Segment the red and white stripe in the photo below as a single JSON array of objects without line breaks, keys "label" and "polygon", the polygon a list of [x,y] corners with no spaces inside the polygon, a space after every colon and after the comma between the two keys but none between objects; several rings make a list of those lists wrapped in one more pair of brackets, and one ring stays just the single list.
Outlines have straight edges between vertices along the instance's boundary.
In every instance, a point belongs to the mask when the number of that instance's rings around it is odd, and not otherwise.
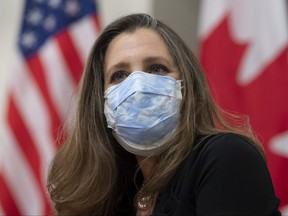
[{"label": "red and white stripe", "polygon": [[59,132],[63,123],[66,119],[68,113],[73,105],[76,87],[80,79],[83,68],[90,49],[99,32],[100,26],[97,16],[92,16],[85,18],[59,33],[47,41],[39,50],[39,52],[25,59],[18,53],[16,54],[14,68],[11,78],[5,123],[0,125],[1,141],[0,150],[1,154],[0,169],[0,215],[50,215],[52,208],[49,199],[49,195],[46,189],[46,181],[49,163],[57,150],[58,146],[56,140],[59,136]]}]

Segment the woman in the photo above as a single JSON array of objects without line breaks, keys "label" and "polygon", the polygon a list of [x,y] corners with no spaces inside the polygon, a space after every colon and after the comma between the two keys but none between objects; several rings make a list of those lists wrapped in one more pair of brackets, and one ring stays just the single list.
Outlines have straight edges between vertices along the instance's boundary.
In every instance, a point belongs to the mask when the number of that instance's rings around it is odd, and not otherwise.
[{"label": "woman", "polygon": [[83,75],[74,125],[66,142],[55,157],[49,175],[48,189],[59,215],[169,215],[248,215],[280,215],[277,209],[279,201],[275,196],[270,176],[265,163],[263,150],[243,118],[226,113],[216,106],[212,99],[202,70],[196,58],[176,33],[167,26],[147,14],[134,14],[119,19],[107,26],[97,39],[92,49]]}]

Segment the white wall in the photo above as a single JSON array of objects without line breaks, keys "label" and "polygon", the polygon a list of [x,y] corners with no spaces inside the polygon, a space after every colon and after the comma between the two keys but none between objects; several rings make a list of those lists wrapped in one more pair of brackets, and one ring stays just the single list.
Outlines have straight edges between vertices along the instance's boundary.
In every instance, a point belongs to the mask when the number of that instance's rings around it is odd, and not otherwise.
[{"label": "white wall", "polygon": [[15,0],[11,0],[7,1],[1,1],[0,6],[0,27],[1,31],[0,36],[0,122],[3,116],[7,92],[6,92],[10,70],[11,66],[13,62],[13,53],[15,49],[16,39],[20,23],[19,19],[21,15],[22,11],[22,7],[23,1]]},{"label": "white wall", "polygon": [[152,14],[153,11],[152,6],[153,8],[153,0],[98,0],[99,10],[103,25],[103,27],[118,17],[132,13],[141,12],[145,13]]}]

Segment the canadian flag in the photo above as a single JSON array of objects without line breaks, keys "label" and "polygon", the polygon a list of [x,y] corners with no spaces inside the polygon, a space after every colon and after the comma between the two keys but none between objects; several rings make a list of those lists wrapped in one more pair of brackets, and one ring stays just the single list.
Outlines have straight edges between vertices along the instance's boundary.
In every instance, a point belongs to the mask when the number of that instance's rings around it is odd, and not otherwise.
[{"label": "canadian flag", "polygon": [[240,112],[248,115],[251,123],[258,137],[263,144],[267,155],[267,161],[277,196],[281,199],[281,203],[280,207],[283,215],[288,215],[288,28],[287,6],[284,0],[202,0],[201,3],[199,32],[200,40],[200,47],[199,54],[201,62],[206,72],[214,98],[221,106],[227,110]]}]

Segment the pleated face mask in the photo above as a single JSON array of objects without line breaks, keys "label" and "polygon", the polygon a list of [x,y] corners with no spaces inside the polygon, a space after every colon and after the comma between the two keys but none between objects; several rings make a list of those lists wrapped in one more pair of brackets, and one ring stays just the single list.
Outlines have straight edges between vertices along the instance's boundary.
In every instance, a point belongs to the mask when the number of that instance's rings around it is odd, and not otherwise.
[{"label": "pleated face mask", "polygon": [[124,148],[129,152],[138,155],[145,156],[158,154],[168,148],[166,139],[177,126],[180,118],[180,113],[179,109],[182,98],[181,89],[181,81],[168,76],[150,74],[143,72],[137,71],[130,74],[125,80],[118,84],[107,89],[104,94],[105,99],[104,112],[108,127],[112,129],[114,136],[120,144]]}]

